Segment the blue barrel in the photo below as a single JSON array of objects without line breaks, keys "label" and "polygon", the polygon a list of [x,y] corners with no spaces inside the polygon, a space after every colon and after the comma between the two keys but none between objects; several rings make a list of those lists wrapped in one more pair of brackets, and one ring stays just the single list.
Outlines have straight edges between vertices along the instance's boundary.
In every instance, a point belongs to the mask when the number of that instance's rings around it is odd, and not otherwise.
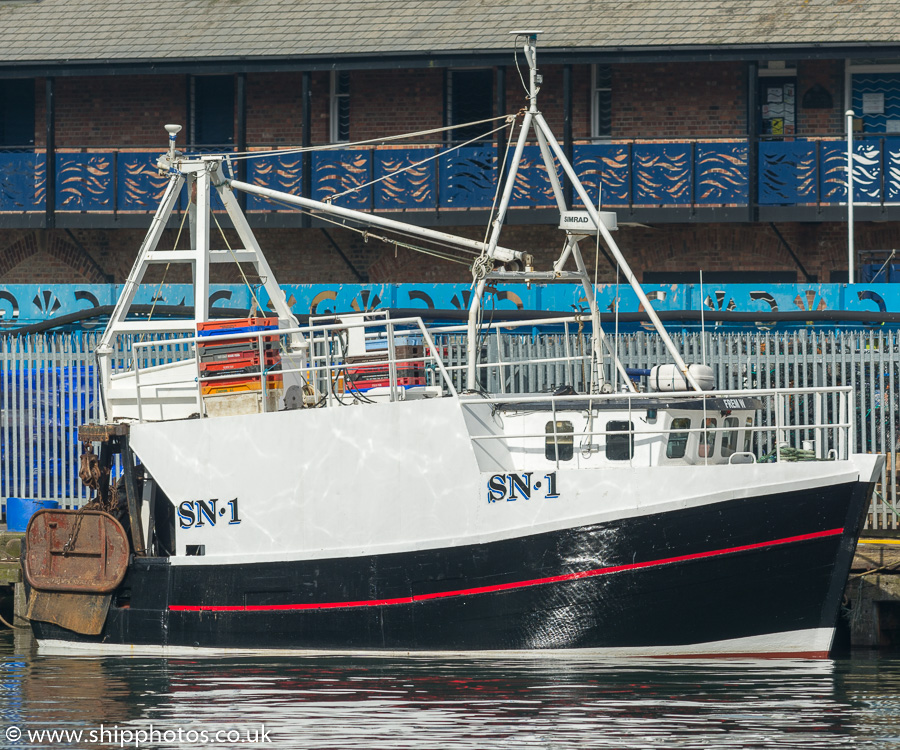
[{"label": "blue barrel", "polygon": [[37,511],[43,509],[59,509],[59,502],[54,500],[41,500],[25,498],[11,498],[6,499],[6,514],[8,531],[24,532],[32,515]]}]

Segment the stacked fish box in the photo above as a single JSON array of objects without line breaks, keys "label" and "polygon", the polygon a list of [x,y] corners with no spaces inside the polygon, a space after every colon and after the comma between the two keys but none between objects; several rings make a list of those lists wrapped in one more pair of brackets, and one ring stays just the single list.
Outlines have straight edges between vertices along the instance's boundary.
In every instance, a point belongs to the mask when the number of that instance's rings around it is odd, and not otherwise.
[{"label": "stacked fish box", "polygon": [[[259,332],[278,329],[278,318],[248,318],[220,320],[197,323],[197,333],[200,340],[197,345],[199,364],[201,392],[208,416],[255,413],[263,411],[263,377],[265,377],[265,411],[274,411],[283,388],[283,377],[280,370],[279,336],[275,335],[257,336]],[[237,334],[251,334],[245,338]]]},{"label": "stacked fish box", "polygon": [[[367,355],[346,357],[347,374],[351,389],[362,391],[390,386],[389,352],[386,339],[367,342]],[[394,354],[396,373],[396,386],[404,388],[425,385],[426,380],[425,376],[424,349],[420,339],[409,337],[395,340]]]}]

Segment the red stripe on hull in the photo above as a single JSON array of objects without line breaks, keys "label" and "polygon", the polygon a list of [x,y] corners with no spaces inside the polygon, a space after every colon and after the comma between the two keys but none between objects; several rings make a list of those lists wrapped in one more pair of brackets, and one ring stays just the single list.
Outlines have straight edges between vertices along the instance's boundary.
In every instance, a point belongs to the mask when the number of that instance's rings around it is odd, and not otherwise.
[{"label": "red stripe on hull", "polygon": [[170,605],[169,610],[175,612],[198,612],[203,611],[226,612],[262,612],[310,610],[397,605],[436,599],[458,597],[505,591],[555,583],[571,581],[616,573],[732,554],[741,552],[841,535],[845,530],[839,528],[763,542],[631,564],[606,567],[597,569],[517,582],[397,598],[323,603],[236,606],[220,605]]}]

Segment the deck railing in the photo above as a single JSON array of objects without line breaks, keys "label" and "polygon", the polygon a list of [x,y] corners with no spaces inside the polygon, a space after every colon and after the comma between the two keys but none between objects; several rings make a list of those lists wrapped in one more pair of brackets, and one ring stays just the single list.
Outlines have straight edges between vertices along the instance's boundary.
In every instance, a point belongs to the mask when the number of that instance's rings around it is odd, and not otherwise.
[{"label": "deck railing", "polygon": [[[887,453],[888,459],[869,514],[869,528],[900,529],[900,508],[896,508],[897,476],[894,455],[900,451],[900,331],[883,330],[811,332],[803,329],[790,331],[690,333],[676,330],[672,335],[687,362],[702,362],[704,350],[720,390],[770,389],[785,395],[782,409],[794,409],[792,429],[800,432],[781,441],[801,447],[804,440],[823,441],[816,433],[819,413],[839,414],[841,387],[850,391],[851,452]],[[0,505],[9,497],[59,499],[67,507],[83,505],[88,495],[78,479],[78,426],[99,419],[100,388],[93,355],[100,333],[80,332],[0,337]],[[514,398],[525,392],[548,392],[565,384],[584,394],[588,368],[580,366],[590,354],[590,336],[576,324],[561,324],[556,332],[524,331],[513,333],[498,326],[486,333],[481,344],[480,372],[485,389]],[[625,367],[642,368],[667,360],[658,337],[645,331],[610,338]],[[461,391],[465,358],[464,340],[457,332],[436,333],[434,343],[445,365],[446,377]],[[132,366],[132,339],[121,338],[116,368]],[[190,345],[178,343],[154,361],[190,358]],[[512,367],[512,363],[528,359],[545,359],[544,364]],[[334,361],[329,374],[337,379],[340,369]],[[799,398],[791,390],[804,389],[810,394]],[[441,385],[431,370],[429,386]],[[769,422],[757,426],[776,426],[774,413]],[[817,395],[820,388],[837,389]]]},{"label": "deck railing", "polygon": [[[339,148],[311,152],[307,161],[298,152],[269,153],[246,161],[247,181],[275,190],[300,193],[305,182],[304,164],[309,171],[310,197],[361,210],[416,211],[489,209],[497,190],[498,162],[496,145],[488,143],[457,148],[441,144]],[[598,199],[598,183],[602,183],[601,205],[612,208],[748,206],[753,179],[747,138],[652,141],[633,139],[596,143],[575,143],[572,148],[574,167],[594,201]],[[161,149],[133,149],[58,148],[55,152],[54,204],[56,213],[146,213],[154,211],[167,181],[155,167]],[[839,205],[846,202],[846,140],[796,137],[786,140],[758,140],[757,193],[753,200],[760,205]],[[854,175],[855,201],[885,205],[900,201],[900,137],[865,136],[855,139]],[[47,153],[38,150],[0,153],[0,212],[24,213],[45,211],[47,203]],[[556,203],[537,145],[526,146],[511,203],[512,208],[552,208]],[[256,196],[247,196],[247,211],[288,211],[293,210]]]}]

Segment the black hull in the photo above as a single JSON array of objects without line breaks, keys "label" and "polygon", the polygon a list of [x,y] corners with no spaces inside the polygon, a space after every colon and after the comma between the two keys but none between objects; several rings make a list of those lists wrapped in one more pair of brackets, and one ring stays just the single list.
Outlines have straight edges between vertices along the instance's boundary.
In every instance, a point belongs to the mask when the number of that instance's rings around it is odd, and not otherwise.
[{"label": "black hull", "polygon": [[769,495],[476,545],[354,558],[234,565],[172,566],[164,558],[133,561],[111,608],[103,633],[94,639],[46,623],[32,623],[38,639],[122,645],[240,649],[450,651],[545,649],[604,649],[704,654],[704,645],[748,638],[735,652],[825,656],[828,644],[784,649],[746,646],[774,635],[833,629],[871,489],[868,484],[852,483],[802,491]]}]

